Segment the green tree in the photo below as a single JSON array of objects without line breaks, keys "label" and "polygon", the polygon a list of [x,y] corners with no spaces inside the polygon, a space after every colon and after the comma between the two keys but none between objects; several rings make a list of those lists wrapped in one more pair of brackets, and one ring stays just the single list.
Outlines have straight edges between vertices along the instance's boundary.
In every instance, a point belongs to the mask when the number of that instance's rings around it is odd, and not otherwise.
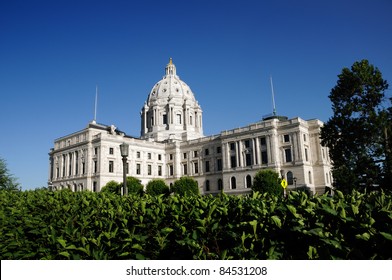
[{"label": "green tree", "polygon": [[[384,172],[385,176],[384,185],[385,186],[389,187],[390,191],[392,188],[392,107],[390,104],[390,107],[386,110],[384,120],[384,125],[383,133],[384,137],[385,153],[385,159]],[[392,103],[392,98],[390,98],[390,103]]]},{"label": "green tree", "polygon": [[252,189],[252,191],[257,192],[265,193],[266,192],[275,195],[282,195],[283,193],[283,189],[280,184],[281,180],[279,177],[279,175],[276,171],[268,169],[264,169],[266,170],[261,170],[256,173],[254,177]]},{"label": "green tree", "polygon": [[333,116],[325,123],[321,130],[321,143],[329,148],[331,160],[333,161],[333,174],[335,182],[335,187],[345,191],[349,191],[362,185],[366,186],[377,184],[381,184],[382,172],[386,157],[386,141],[384,131],[387,122],[385,116],[386,112],[382,105],[385,96],[384,93],[388,87],[388,83],[383,79],[380,71],[366,60],[353,63],[351,69],[343,68],[342,72],[338,76],[337,84],[331,91],[329,97],[332,103]]},{"label": "green tree", "polygon": [[121,190],[122,184],[119,183],[113,180],[111,181],[109,181],[101,190],[101,192],[108,192],[116,194],[121,194]]},{"label": "green tree", "polygon": [[184,176],[179,179],[175,181],[173,186],[172,189],[173,192],[180,195],[198,195],[199,193],[199,189],[198,184],[196,180],[192,178],[187,176]]},{"label": "green tree", "polygon": [[128,194],[134,194],[141,195],[144,193],[144,189],[143,185],[142,185],[140,180],[134,177],[130,176],[128,177],[127,178],[127,182]]},{"label": "green tree", "polygon": [[161,194],[168,195],[170,191],[169,192],[169,188],[166,184],[164,180],[160,179],[156,179],[149,181],[146,187],[146,193],[152,195],[159,195]]},{"label": "green tree", "polygon": [[10,174],[5,160],[1,158],[0,159],[0,190],[10,190],[15,191],[19,190],[19,185],[17,182],[17,180],[14,176]]}]

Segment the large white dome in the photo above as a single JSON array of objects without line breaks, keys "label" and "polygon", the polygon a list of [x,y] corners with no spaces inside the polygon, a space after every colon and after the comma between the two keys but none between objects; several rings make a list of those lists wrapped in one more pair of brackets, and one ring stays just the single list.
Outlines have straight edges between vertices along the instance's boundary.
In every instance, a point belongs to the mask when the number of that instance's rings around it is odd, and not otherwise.
[{"label": "large white dome", "polygon": [[170,60],[165,69],[165,76],[158,82],[154,86],[148,96],[147,103],[148,105],[154,102],[166,102],[170,99],[175,98],[192,101],[194,102],[196,101],[193,93],[189,86],[177,76],[176,72],[176,68],[172,61],[171,57]]},{"label": "large white dome", "polygon": [[141,137],[151,139],[158,141],[162,141],[170,139],[187,140],[203,137],[202,122],[202,111],[189,86],[177,76],[175,67],[171,58],[165,69],[165,74],[161,80],[154,85],[149,94],[146,102],[141,112],[142,123],[141,130]]}]

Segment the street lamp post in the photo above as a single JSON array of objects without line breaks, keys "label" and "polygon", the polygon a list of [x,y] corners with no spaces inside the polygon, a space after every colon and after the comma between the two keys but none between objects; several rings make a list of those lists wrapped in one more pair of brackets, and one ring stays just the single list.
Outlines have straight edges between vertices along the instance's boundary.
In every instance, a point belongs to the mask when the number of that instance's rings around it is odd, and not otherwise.
[{"label": "street lamp post", "polygon": [[295,187],[295,190],[297,190],[297,184],[296,186],[297,179],[295,176],[293,179]]},{"label": "street lamp post", "polygon": [[128,194],[126,178],[126,169],[127,159],[129,152],[129,145],[125,143],[122,143],[120,146],[120,150],[122,158],[123,164],[123,182],[122,193],[123,195],[127,195]]}]

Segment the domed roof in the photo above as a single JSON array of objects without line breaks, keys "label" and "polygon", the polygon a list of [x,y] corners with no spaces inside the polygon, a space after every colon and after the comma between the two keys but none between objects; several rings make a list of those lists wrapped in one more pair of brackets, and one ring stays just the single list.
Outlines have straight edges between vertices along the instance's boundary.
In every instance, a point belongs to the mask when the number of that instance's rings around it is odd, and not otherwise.
[{"label": "domed roof", "polygon": [[170,58],[169,62],[165,68],[165,76],[159,81],[155,84],[147,98],[147,104],[149,105],[156,102],[161,103],[166,103],[173,98],[183,100],[196,101],[193,93],[189,86],[177,76],[176,72],[176,68],[172,61],[172,58]]}]

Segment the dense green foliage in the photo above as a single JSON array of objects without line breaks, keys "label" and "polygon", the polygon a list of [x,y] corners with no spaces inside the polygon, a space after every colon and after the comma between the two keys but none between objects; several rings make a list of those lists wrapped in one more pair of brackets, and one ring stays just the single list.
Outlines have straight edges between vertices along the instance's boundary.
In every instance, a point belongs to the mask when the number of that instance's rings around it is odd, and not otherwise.
[{"label": "dense green foliage", "polygon": [[351,194],[345,195],[338,191],[334,197],[322,196],[308,197],[304,192],[292,192],[284,199],[280,196],[255,193],[251,196],[183,196],[175,195],[167,197],[145,195],[141,197],[136,195],[122,196],[110,193],[102,193],[59,191],[55,192],[41,191],[16,192],[0,191],[0,259],[7,259],[392,259],[392,196],[384,193],[360,193],[355,191]]},{"label": "dense green foliage", "polygon": [[[127,181],[128,193],[131,194],[142,195],[144,192],[144,188],[139,179],[135,178],[136,177],[129,176],[128,178],[127,176]],[[122,191],[122,185],[124,184],[112,180],[107,183],[104,187],[103,186],[101,192],[107,192],[121,195]]]},{"label": "dense green foliage", "polygon": [[179,195],[198,195],[199,193],[199,189],[197,181],[191,177],[185,176],[184,176],[179,179],[175,181],[171,191]]},{"label": "dense green foliage", "polygon": [[102,186],[101,192],[107,192],[115,194],[121,194],[121,190],[122,184],[119,183],[113,180],[111,181],[109,181],[103,188]]},{"label": "dense green foliage", "polygon": [[128,177],[127,178],[127,182],[128,194],[132,194],[141,195],[144,193],[144,187],[139,179],[138,179],[134,177],[130,176]]},{"label": "dense green foliage", "polygon": [[17,182],[16,178],[11,174],[10,173],[7,167],[6,161],[4,159],[0,158],[0,190],[10,190],[15,191],[19,190],[19,185]]},{"label": "dense green foliage", "polygon": [[146,193],[150,195],[161,195],[161,194],[165,195],[169,195],[170,192],[169,187],[168,187],[163,179],[154,179],[150,181],[149,181],[146,187]]},{"label": "dense green foliage", "polygon": [[351,69],[343,68],[336,85],[331,91],[329,97],[332,103],[333,116],[325,123],[321,131],[322,144],[328,147],[333,164],[333,175],[335,182],[335,187],[346,192],[359,187],[368,188],[374,186],[382,186],[386,187],[391,185],[392,168],[391,159],[391,138],[392,108],[385,110],[385,92],[388,88],[388,82],[384,80],[380,71],[366,60],[353,63]]},{"label": "dense green foliage", "polygon": [[282,195],[283,193],[283,189],[280,184],[281,179],[279,178],[279,174],[273,170],[267,169],[265,170],[261,170],[256,173],[254,177],[254,181],[253,183],[252,190],[255,191],[262,193],[267,193],[275,195]]}]

